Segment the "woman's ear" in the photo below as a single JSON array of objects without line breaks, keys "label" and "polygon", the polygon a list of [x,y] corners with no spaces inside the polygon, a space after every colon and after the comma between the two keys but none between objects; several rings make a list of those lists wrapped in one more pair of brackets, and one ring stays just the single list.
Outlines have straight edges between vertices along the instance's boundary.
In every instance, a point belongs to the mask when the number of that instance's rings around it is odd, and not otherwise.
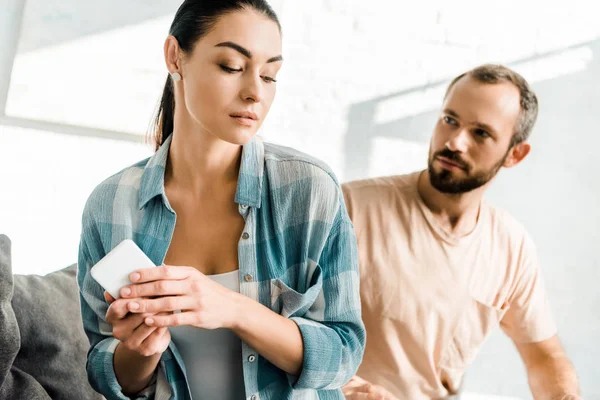
[{"label": "woman's ear", "polygon": [[166,66],[170,74],[181,73],[181,53],[177,39],[171,35],[165,40],[164,49],[164,53]]}]

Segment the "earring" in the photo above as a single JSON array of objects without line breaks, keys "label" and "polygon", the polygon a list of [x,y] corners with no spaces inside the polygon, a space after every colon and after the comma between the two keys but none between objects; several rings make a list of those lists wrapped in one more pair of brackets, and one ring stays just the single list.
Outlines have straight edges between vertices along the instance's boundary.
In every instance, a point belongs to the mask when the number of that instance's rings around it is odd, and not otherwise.
[{"label": "earring", "polygon": [[177,72],[175,72],[171,74],[172,79],[175,81],[180,81],[181,79],[181,75]]}]

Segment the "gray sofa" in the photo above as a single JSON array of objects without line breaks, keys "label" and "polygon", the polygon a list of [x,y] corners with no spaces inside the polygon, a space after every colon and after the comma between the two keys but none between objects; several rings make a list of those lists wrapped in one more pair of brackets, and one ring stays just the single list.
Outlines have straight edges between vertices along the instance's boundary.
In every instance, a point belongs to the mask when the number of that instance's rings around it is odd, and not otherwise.
[{"label": "gray sofa", "polygon": [[11,243],[7,236],[0,235],[0,400],[8,399],[13,400],[61,399],[76,400],[99,400],[104,398],[92,389],[88,383],[85,366],[88,343],[81,324],[78,290],[76,282],[76,264],[45,276],[27,275],[13,275],[11,263]]}]

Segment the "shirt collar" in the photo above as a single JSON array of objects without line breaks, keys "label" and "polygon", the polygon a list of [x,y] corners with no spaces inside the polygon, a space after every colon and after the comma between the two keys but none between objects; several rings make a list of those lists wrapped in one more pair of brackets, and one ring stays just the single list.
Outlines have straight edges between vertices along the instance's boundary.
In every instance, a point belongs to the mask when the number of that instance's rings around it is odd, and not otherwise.
[{"label": "shirt collar", "polygon": [[[261,204],[264,167],[264,145],[260,139],[254,137],[251,141],[243,146],[241,162],[235,199],[237,204],[260,208]],[[157,151],[148,161],[145,167],[141,178],[139,194],[139,208],[141,209],[151,200],[156,196],[161,195],[164,201],[166,198],[164,187],[164,178],[169,151],[172,140],[172,135],[169,136]]]}]

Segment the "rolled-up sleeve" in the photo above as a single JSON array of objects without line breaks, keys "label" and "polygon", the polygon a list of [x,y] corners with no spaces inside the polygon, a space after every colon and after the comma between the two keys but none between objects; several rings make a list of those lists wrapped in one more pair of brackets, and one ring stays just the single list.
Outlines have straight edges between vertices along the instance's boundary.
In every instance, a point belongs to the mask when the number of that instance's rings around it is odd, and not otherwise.
[{"label": "rolled-up sleeve", "polygon": [[[81,311],[83,326],[91,347],[88,352],[86,368],[90,385],[109,400],[127,400],[131,398],[123,394],[115,374],[113,360],[115,349],[120,342],[112,336],[112,327],[106,322],[105,317],[108,306],[103,297],[103,289],[91,276],[90,269],[104,254],[99,235],[94,228],[92,219],[84,213],[83,226],[79,248],[77,281],[79,286]],[[138,394],[135,399],[150,399],[156,386],[151,386]]]},{"label": "rolled-up sleeve", "polygon": [[336,221],[328,237],[319,261],[322,283],[321,292],[315,301],[304,315],[291,318],[299,327],[304,342],[304,356],[301,374],[296,378],[289,377],[295,389],[306,389],[329,390],[341,388],[355,374],[362,360],[366,338],[366,333],[361,317],[357,247],[353,226],[348,217],[342,201]]}]

